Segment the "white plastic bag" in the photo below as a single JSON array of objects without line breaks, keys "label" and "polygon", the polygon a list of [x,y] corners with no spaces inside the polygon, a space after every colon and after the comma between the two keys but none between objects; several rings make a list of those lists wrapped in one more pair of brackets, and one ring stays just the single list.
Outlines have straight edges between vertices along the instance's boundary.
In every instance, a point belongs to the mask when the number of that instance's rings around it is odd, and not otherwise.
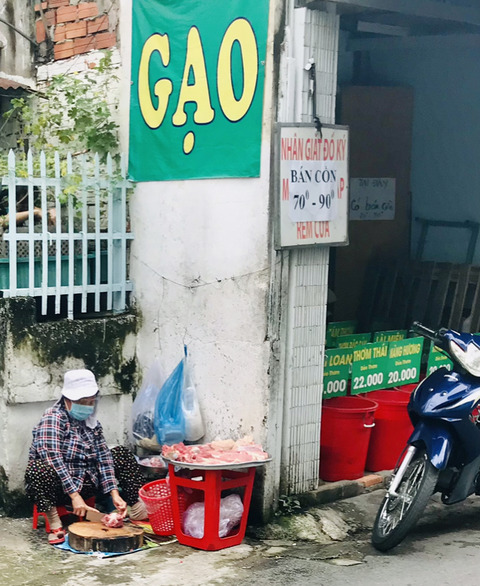
[{"label": "white plastic bag", "polygon": [[141,388],[136,397],[132,405],[132,431],[136,444],[148,450],[155,451],[159,451],[161,448],[158,443],[155,433],[154,422],[155,405],[158,394],[165,381],[166,377],[158,358],[149,369],[143,381]]},{"label": "white plastic bag", "polygon": [[[234,527],[238,525],[241,521],[244,509],[241,497],[237,494],[233,494],[221,499],[220,506],[219,533],[220,538],[226,537]],[[184,514],[183,521],[183,530],[185,534],[197,538],[202,538],[204,534],[205,514],[205,507],[203,502],[196,502],[189,506]]]},{"label": "white plastic bag", "polygon": [[188,441],[193,442],[197,441],[205,435],[205,429],[196,390],[190,373],[190,369],[188,364],[188,360],[186,360],[184,374],[184,385],[182,395],[182,406],[185,422],[185,440]]}]

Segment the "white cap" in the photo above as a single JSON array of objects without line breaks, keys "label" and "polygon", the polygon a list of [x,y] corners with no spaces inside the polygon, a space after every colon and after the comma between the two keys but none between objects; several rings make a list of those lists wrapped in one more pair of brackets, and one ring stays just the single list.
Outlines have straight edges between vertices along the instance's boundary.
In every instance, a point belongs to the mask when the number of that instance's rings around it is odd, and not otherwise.
[{"label": "white cap", "polygon": [[94,396],[98,391],[98,386],[96,382],[94,374],[89,370],[85,369],[69,370],[64,374],[64,385],[62,391],[62,395],[68,399],[75,401],[80,399]]}]

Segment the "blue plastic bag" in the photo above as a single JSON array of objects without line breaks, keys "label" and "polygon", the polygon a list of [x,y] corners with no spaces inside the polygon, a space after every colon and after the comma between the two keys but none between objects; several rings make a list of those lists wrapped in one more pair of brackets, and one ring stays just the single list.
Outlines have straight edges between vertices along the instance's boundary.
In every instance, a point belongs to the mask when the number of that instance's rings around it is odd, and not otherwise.
[{"label": "blue plastic bag", "polygon": [[185,437],[185,420],[182,408],[182,394],[184,378],[184,366],[185,358],[183,358],[162,386],[155,403],[154,426],[156,436],[159,444],[164,445],[165,444],[170,445],[184,441]]}]

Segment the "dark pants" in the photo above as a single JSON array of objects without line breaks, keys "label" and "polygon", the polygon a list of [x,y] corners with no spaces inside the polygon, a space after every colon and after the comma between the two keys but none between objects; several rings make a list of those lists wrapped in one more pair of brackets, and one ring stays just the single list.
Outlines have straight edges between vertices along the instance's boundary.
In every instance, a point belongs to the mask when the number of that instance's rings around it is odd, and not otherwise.
[{"label": "dark pants", "polygon": [[[28,497],[37,506],[38,512],[46,512],[54,506],[71,504],[71,499],[63,490],[60,479],[51,466],[45,460],[35,460],[28,464],[25,475],[25,490]],[[118,446],[111,449],[114,465],[115,475],[122,498],[131,506],[139,500],[138,491],[147,482],[141,470],[132,453],[126,447]],[[84,500],[93,497],[102,497],[101,489],[94,486],[87,476],[80,493]]]}]

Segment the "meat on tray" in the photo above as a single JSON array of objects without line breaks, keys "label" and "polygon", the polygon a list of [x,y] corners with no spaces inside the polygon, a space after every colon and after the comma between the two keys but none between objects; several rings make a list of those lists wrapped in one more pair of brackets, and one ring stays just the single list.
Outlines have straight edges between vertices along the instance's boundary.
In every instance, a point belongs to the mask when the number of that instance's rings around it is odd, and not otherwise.
[{"label": "meat on tray", "polygon": [[189,445],[187,446],[182,443],[175,444],[171,446],[164,445],[162,449],[162,456],[170,460],[193,464],[198,464],[206,466],[226,464],[240,464],[258,461],[263,461],[269,458],[269,456],[260,445],[254,443],[250,435],[236,441],[231,439],[227,440],[216,440],[206,444],[198,445]]},{"label": "meat on tray", "polygon": [[153,457],[149,457],[138,459],[139,464],[143,465],[144,466],[155,468],[166,468],[166,467],[165,463],[161,457],[157,456],[151,456]]}]

